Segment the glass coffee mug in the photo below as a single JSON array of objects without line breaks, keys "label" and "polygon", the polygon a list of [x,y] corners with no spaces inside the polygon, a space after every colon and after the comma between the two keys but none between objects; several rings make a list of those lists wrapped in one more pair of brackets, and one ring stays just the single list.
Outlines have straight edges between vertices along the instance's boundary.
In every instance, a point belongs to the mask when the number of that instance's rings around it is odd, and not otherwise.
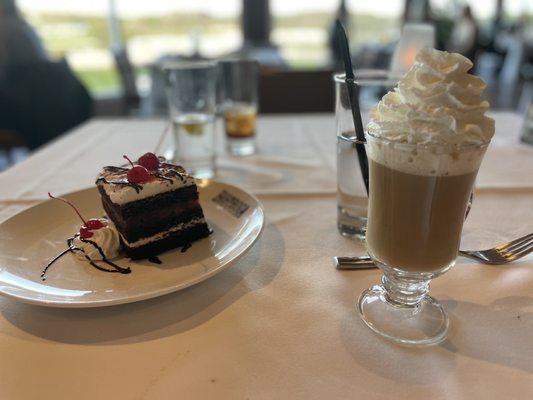
[{"label": "glass coffee mug", "polygon": [[363,321],[374,331],[389,339],[403,344],[422,345],[436,344],[445,339],[448,328],[448,318],[440,303],[428,295],[430,281],[448,271],[455,263],[459,247],[462,229],[476,176],[488,144],[458,146],[440,151],[430,145],[397,143],[368,134],[366,148],[369,159],[370,187],[366,241],[368,254],[383,273],[380,285],[375,285],[363,292],[358,301],[357,307]]}]

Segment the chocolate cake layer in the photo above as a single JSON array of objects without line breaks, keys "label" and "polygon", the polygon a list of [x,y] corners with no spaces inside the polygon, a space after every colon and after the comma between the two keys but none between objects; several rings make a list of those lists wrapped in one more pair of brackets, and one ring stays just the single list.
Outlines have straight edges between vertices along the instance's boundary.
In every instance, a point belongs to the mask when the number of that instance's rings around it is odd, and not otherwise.
[{"label": "chocolate cake layer", "polygon": [[188,228],[171,233],[165,238],[136,247],[131,247],[123,241],[122,242],[126,255],[132,259],[141,259],[150,257],[164,252],[171,249],[187,245],[199,239],[207,237],[210,233],[210,231],[206,223],[200,223]]},{"label": "chocolate cake layer", "polygon": [[198,192],[195,185],[181,188],[146,198],[126,203],[121,205],[112,202],[112,201],[102,186],[98,186],[98,189],[103,199],[106,199],[110,206],[115,210],[114,214],[121,219],[126,219],[136,215],[143,214],[155,209],[159,209],[166,206],[178,204],[185,201],[196,200],[198,199]]},{"label": "chocolate cake layer", "polygon": [[148,222],[144,223],[142,217],[138,218],[139,223],[129,222],[119,229],[128,242],[133,242],[143,238],[149,237],[160,232],[165,231],[176,225],[182,223],[186,223],[194,219],[203,217],[202,209],[198,204],[194,209],[190,209],[186,212],[180,213],[173,215],[169,218],[159,218],[156,220],[152,219]]},{"label": "chocolate cake layer", "polygon": [[102,195],[102,204],[107,214],[114,222],[116,227],[126,240],[130,242],[134,242],[142,238],[149,237],[162,231],[164,231],[180,223],[186,222],[198,217],[203,217],[203,213],[198,200],[193,200],[182,203],[177,202],[158,209],[152,209],[151,211],[138,214],[123,220],[117,212],[117,207],[104,195]]}]

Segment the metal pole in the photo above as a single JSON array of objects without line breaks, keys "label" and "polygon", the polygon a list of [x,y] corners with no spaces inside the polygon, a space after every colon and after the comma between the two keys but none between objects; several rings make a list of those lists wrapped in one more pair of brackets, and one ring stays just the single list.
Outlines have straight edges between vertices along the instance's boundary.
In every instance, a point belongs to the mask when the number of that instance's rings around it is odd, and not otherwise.
[{"label": "metal pole", "polygon": [[262,47],[267,47],[271,45],[270,41],[271,19],[269,4],[269,0],[242,0],[242,18],[241,23],[245,46]]},{"label": "metal pole", "polygon": [[119,17],[117,12],[115,0],[109,0],[108,26],[110,39],[110,46],[113,51],[118,51],[124,48],[124,43],[120,27]]}]

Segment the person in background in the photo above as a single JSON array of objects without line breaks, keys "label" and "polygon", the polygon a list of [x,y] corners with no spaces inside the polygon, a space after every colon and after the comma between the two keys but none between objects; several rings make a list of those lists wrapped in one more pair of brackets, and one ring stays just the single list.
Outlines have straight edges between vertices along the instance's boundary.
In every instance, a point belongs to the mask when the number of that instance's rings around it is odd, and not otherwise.
[{"label": "person in background", "polygon": [[462,11],[462,14],[460,18],[456,23],[451,34],[450,40],[447,47],[447,50],[454,52],[460,53],[474,62],[475,57],[478,45],[479,30],[475,20],[472,14],[471,8],[469,6],[465,6]]},{"label": "person in background", "polygon": [[30,63],[38,61],[44,61],[48,60],[48,56],[44,47],[40,39],[32,27],[22,18],[14,0],[0,0],[0,65],[17,65]]},{"label": "person in background", "polygon": [[66,60],[51,60],[36,32],[22,17],[16,6],[15,0],[0,0],[0,151],[8,151],[16,147],[36,148],[86,120],[92,115],[92,99],[83,85],[73,73]]}]

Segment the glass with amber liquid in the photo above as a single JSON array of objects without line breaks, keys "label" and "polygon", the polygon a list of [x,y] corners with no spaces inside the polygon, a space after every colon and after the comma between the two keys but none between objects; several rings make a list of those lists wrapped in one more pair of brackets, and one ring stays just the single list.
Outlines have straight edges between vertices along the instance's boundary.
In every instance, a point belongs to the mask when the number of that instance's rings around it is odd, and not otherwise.
[{"label": "glass with amber liquid", "polygon": [[256,130],[258,87],[258,65],[256,61],[239,59],[241,60],[226,60],[220,62],[221,106],[221,110],[224,120],[227,149],[230,154],[243,156],[256,153]]}]

